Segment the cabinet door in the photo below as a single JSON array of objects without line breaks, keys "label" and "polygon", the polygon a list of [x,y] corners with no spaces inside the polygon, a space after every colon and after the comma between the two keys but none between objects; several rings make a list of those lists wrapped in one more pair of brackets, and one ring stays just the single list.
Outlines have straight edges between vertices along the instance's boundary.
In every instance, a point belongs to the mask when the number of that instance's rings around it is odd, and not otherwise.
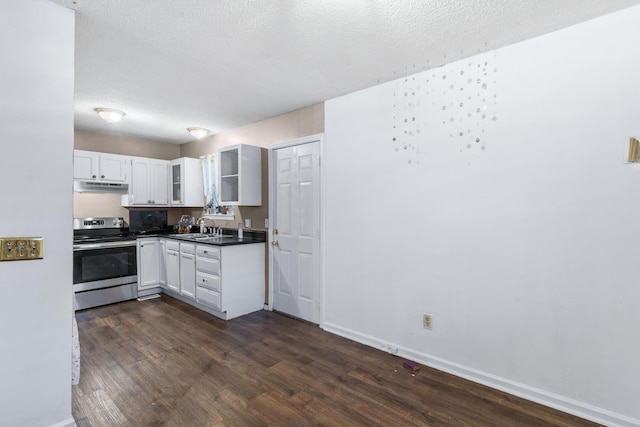
[{"label": "cabinet door", "polygon": [[183,192],[184,170],[182,166],[182,162],[179,160],[170,162],[170,181],[171,205],[183,205]]},{"label": "cabinet door", "polygon": [[204,191],[202,171],[202,167],[199,159],[191,158],[182,158],[180,160],[182,165],[181,169],[182,179],[182,205],[202,208],[205,204],[204,197]]},{"label": "cabinet door", "polygon": [[219,175],[219,192],[221,204],[226,205],[255,206],[260,206],[262,202],[261,183],[261,147],[242,144],[223,148],[219,150],[219,158],[220,162]]},{"label": "cabinet door", "polygon": [[168,205],[168,162],[164,161],[152,161],[150,168],[150,178],[149,180],[150,184],[151,204],[158,205]]},{"label": "cabinet door", "polygon": [[115,155],[101,154],[99,159],[100,167],[100,172],[99,176],[101,180],[116,182],[126,182],[128,174],[127,171],[127,158],[123,156]]},{"label": "cabinet door", "polygon": [[138,257],[139,261],[138,282],[139,289],[142,289],[159,285],[159,244],[157,239],[142,239],[138,241]]},{"label": "cabinet door", "polygon": [[146,159],[138,158],[134,158],[132,161],[132,174],[130,188],[130,203],[133,205],[145,205],[150,204],[151,198],[149,178],[150,174],[150,164]]},{"label": "cabinet door", "polygon": [[167,258],[166,251],[166,240],[162,239],[159,239],[159,283],[161,287],[166,288],[167,286],[167,280],[166,259]]},{"label": "cabinet door", "polygon": [[130,192],[129,192],[127,205],[168,205],[168,161],[162,160],[132,157]]},{"label": "cabinet door", "polygon": [[180,278],[181,294],[187,297],[195,299],[195,255],[181,252],[180,255]]},{"label": "cabinet door", "polygon": [[98,153],[79,150],[74,150],[74,179],[78,179],[89,180],[98,178]]},{"label": "cabinet door", "polygon": [[167,250],[166,267],[167,277],[166,279],[167,289],[171,290],[175,292],[180,292],[180,267],[179,252],[174,250]]}]

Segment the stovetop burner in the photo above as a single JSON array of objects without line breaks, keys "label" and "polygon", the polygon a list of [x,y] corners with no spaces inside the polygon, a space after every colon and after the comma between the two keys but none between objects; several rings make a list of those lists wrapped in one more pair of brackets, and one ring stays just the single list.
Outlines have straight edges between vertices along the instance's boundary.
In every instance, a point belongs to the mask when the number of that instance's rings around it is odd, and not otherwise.
[{"label": "stovetop burner", "polygon": [[113,242],[136,239],[135,234],[132,233],[125,227],[123,218],[119,217],[113,218],[74,218],[74,243],[94,243]]},{"label": "stovetop burner", "polygon": [[126,234],[110,236],[101,236],[79,235],[74,235],[74,243],[96,243],[122,241],[131,240],[135,240],[136,238],[135,234],[131,233],[126,233]]}]

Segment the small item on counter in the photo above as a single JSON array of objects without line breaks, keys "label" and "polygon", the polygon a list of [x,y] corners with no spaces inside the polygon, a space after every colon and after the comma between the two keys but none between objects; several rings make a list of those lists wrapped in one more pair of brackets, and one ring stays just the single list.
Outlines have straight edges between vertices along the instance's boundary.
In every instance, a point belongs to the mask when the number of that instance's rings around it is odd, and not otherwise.
[{"label": "small item on counter", "polygon": [[192,217],[188,215],[182,215],[182,216],[179,222],[178,233],[183,234],[189,233],[191,232],[191,228],[194,222],[193,217]]},{"label": "small item on counter", "polygon": [[416,372],[420,370],[420,365],[417,363],[413,361],[409,360],[405,360],[403,363],[403,367],[413,372]]},{"label": "small item on counter", "polygon": [[244,238],[243,237],[243,225],[244,224],[240,223],[238,225],[238,233],[237,237],[240,239]]},{"label": "small item on counter", "polygon": [[201,219],[200,222],[200,233],[203,234],[205,233],[206,229],[205,225],[204,220]]}]

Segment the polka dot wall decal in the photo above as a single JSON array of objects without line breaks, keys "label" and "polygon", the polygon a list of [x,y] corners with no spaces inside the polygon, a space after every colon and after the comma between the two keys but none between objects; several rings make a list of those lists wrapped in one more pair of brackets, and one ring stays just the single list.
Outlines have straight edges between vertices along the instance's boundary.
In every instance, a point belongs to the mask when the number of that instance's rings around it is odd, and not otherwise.
[{"label": "polka dot wall decal", "polygon": [[[393,149],[407,164],[416,165],[420,164],[417,157],[420,152],[420,147],[430,146],[437,151],[437,145],[445,142],[458,144],[467,160],[485,151],[492,134],[484,131],[494,126],[498,116],[496,111],[497,101],[496,86],[490,82],[496,80],[497,60],[491,54],[479,53],[463,61],[450,62],[435,60],[432,66],[418,67],[419,73],[397,79],[391,88],[394,94],[392,106],[394,114],[392,133],[389,137]],[[405,74],[409,74],[411,67],[407,65]],[[492,96],[495,102],[487,103]],[[450,139],[441,139],[448,134]],[[432,151],[421,150],[425,154]]]}]

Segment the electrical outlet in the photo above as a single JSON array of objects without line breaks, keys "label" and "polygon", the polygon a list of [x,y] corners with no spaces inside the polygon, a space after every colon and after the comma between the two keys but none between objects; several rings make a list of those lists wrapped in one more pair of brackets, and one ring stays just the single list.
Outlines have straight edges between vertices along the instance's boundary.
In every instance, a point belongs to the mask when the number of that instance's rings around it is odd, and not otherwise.
[{"label": "electrical outlet", "polygon": [[423,314],[423,328],[431,330],[433,329],[432,316],[433,315],[427,314]]},{"label": "electrical outlet", "polygon": [[14,237],[10,238],[0,238],[0,261],[5,261],[41,259],[43,258],[43,239],[40,237]]},{"label": "electrical outlet", "polygon": [[269,222],[268,218],[265,218],[264,222],[264,226],[267,230],[269,227]]},{"label": "electrical outlet", "polygon": [[250,218],[248,218],[244,220],[245,228],[249,228],[249,229],[251,228],[251,224],[252,222]]}]

